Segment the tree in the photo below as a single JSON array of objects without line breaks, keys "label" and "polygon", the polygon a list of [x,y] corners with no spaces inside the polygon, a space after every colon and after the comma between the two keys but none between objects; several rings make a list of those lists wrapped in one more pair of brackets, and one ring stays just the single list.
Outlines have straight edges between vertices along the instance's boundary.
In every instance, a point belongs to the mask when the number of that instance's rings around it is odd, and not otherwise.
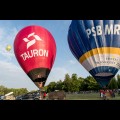
[{"label": "tree", "polygon": [[65,78],[64,81],[70,81],[71,79],[69,74],[67,74],[69,73],[65,74]]},{"label": "tree", "polygon": [[90,76],[88,76],[88,77],[83,80],[85,81],[83,81],[81,86],[83,91],[85,91],[89,90],[88,85],[89,87],[90,81],[89,82]]},{"label": "tree", "polygon": [[0,95],[4,95],[8,93],[8,88],[3,86],[0,86]]},{"label": "tree", "polygon": [[99,90],[100,88],[100,86],[97,82],[92,76],[89,76],[85,79],[88,79],[89,83],[88,84],[88,90]]},{"label": "tree", "polygon": [[48,86],[47,87],[47,92],[51,92],[56,90],[56,82],[50,82]]},{"label": "tree", "polygon": [[65,92],[70,92],[71,90],[71,88],[72,82],[70,77],[69,74],[65,74],[65,78],[63,82],[63,86],[64,86],[63,90],[67,91]]},{"label": "tree", "polygon": [[78,79],[79,91],[82,91],[83,90],[83,86],[84,78],[80,77]]},{"label": "tree", "polygon": [[73,73],[75,74],[72,74],[72,78],[71,76],[72,81],[77,81],[78,77],[77,79],[77,74]]},{"label": "tree", "polygon": [[108,86],[109,89],[118,89],[117,80],[114,78],[116,77],[112,78]]},{"label": "tree", "polygon": [[1,85],[0,88],[0,95],[4,95],[4,91],[5,87]]},{"label": "tree", "polygon": [[0,86],[0,95],[4,95],[10,92],[13,92],[13,95],[16,96],[17,96],[28,93],[28,90],[25,88],[21,88],[17,89],[13,88],[9,88],[2,86]]},{"label": "tree", "polygon": [[59,80],[56,84],[56,89],[59,90],[63,90],[64,88],[64,86],[62,80]]},{"label": "tree", "polygon": [[120,75],[117,75],[117,83],[119,90],[120,88]]},{"label": "tree", "polygon": [[72,74],[71,81],[71,92],[79,92],[79,80],[78,82],[77,74]]}]

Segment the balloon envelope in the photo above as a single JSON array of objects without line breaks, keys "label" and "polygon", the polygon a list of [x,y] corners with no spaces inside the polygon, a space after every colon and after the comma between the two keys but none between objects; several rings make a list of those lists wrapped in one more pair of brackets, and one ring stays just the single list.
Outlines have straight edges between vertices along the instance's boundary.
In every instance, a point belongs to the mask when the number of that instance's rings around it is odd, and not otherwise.
[{"label": "balloon envelope", "polygon": [[38,88],[39,88],[43,87],[51,70],[54,63],[54,62],[56,55],[56,44],[54,39],[51,33],[46,29],[40,26],[34,25],[30,25],[32,26],[28,26],[19,31],[15,38],[14,43],[14,52],[19,64],[24,71],[30,78],[35,84]]},{"label": "balloon envelope", "polygon": [[12,47],[11,45],[7,45],[6,48],[7,51],[9,51],[13,48]]},{"label": "balloon envelope", "polygon": [[102,87],[107,86],[112,78],[115,76],[118,71],[120,67],[120,20],[72,20],[68,32],[68,41],[69,47],[71,51],[75,57],[81,64],[96,80]]}]

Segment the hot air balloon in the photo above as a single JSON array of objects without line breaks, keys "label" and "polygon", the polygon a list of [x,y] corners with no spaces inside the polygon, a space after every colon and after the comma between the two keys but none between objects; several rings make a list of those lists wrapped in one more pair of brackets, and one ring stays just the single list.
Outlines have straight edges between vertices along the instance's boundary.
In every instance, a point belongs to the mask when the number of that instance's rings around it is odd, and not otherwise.
[{"label": "hot air balloon", "polygon": [[7,45],[6,48],[7,51],[9,51],[13,48],[12,47],[11,45]]},{"label": "hot air balloon", "polygon": [[67,39],[68,41],[69,47],[71,51],[75,57],[80,63],[95,79],[100,85],[101,87],[106,88],[108,85],[111,79],[115,76],[118,71],[120,67],[120,20],[72,20],[72,21],[69,27]]},{"label": "hot air balloon", "polygon": [[51,70],[53,66],[55,60],[56,54],[56,44],[54,39],[52,35],[47,29],[42,27],[43,26],[32,25],[30,26],[28,26],[20,30],[16,36],[14,42],[14,52],[17,60],[21,67],[24,71],[35,84],[39,89],[42,89],[44,86]]}]

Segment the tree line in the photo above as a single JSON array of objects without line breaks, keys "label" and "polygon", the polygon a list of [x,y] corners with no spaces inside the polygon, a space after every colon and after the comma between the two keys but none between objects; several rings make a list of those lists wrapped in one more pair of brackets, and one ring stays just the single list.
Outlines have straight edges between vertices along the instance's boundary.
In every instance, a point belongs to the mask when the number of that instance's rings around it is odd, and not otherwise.
[{"label": "tree line", "polygon": [[13,94],[15,97],[21,95],[25,94],[29,92],[26,88],[21,88],[17,89],[13,88],[8,88],[4,86],[1,85],[0,88],[0,95],[4,95],[10,92],[13,92]]},{"label": "tree line", "polygon": [[[47,92],[51,92],[57,90],[64,90],[66,92],[73,92],[88,91],[90,90],[97,91],[101,89],[101,87],[93,77],[91,76],[85,77],[87,78],[78,77],[77,74],[73,74],[70,76],[69,74],[65,74],[65,76],[64,80],[60,80],[56,82],[55,81],[51,82],[46,86],[44,88]],[[107,87],[109,89],[120,89],[120,75],[115,76],[117,77],[112,78]]]},{"label": "tree line", "polygon": [[[60,80],[56,82],[55,81],[51,82],[46,86],[43,89],[47,92],[51,92],[57,90],[64,90],[66,92],[73,92],[88,91],[90,90],[97,91],[101,89],[101,87],[92,76],[87,76],[86,78],[78,77],[78,75],[74,73],[70,76],[69,74],[65,74],[64,80]],[[17,96],[25,94],[29,92],[27,89],[28,88],[18,88],[20,89],[12,88],[8,88],[1,85],[0,88],[0,95],[4,95],[12,91],[14,96]],[[120,89],[120,75],[118,74],[117,76],[112,79],[111,80],[107,88],[110,89]],[[35,91],[30,91],[33,92]]]}]

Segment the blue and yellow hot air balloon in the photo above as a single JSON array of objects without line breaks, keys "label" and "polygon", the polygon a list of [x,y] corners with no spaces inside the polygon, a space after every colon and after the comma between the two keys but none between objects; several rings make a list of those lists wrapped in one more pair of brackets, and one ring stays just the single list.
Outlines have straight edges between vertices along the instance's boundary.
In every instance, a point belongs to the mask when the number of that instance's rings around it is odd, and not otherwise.
[{"label": "blue and yellow hot air balloon", "polygon": [[71,51],[75,57],[81,64],[96,80],[101,86],[102,87],[106,87],[109,83],[111,79],[115,76],[118,71],[120,67],[120,20],[72,20],[72,21],[69,27],[68,34],[68,41],[69,47]]}]

